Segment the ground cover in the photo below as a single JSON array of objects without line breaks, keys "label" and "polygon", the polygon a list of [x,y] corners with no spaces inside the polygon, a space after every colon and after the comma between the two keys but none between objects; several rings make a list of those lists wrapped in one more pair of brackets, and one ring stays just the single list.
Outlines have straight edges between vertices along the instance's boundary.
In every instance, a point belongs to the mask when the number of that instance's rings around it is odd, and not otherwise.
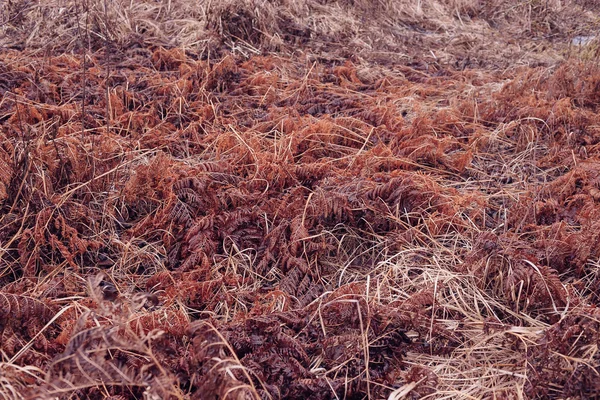
[{"label": "ground cover", "polygon": [[115,399],[336,398],[591,398],[598,395],[600,211],[599,107],[600,70],[594,36],[599,13],[593,2],[345,2],[307,1],[293,2],[38,2],[11,2],[1,5],[0,55],[0,396],[6,398],[111,398]]}]

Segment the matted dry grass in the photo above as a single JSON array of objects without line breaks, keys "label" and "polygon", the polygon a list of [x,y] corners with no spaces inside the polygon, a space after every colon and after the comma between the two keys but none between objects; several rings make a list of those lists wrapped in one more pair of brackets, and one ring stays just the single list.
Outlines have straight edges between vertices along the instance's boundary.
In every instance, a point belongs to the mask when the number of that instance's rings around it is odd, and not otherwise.
[{"label": "matted dry grass", "polygon": [[89,0],[76,1],[54,0],[34,1],[16,0],[0,4],[0,47],[58,52],[86,49],[98,50],[109,47],[111,51],[150,47],[177,47],[207,57],[218,58],[229,52],[246,56],[272,51],[289,55],[307,54],[321,60],[367,59],[369,63],[396,63],[424,67],[436,71],[450,65],[459,69],[481,67],[507,68],[525,64],[548,65],[571,53],[570,44],[574,37],[596,34],[597,16],[594,2],[582,0],[524,0],[520,1],[438,0],[409,1],[403,0],[337,0],[286,0],[160,1]]},{"label": "matted dry grass", "polygon": [[[0,398],[224,399],[275,398],[379,399],[428,398],[591,398],[598,395],[598,289],[600,170],[597,137],[600,75],[594,41],[574,48],[570,40],[592,28],[597,11],[582,2],[434,2],[358,2],[197,2],[63,2],[4,2],[2,12],[0,71]],[[473,47],[461,45],[463,35],[474,35]],[[580,16],[576,26],[567,17]]]}]

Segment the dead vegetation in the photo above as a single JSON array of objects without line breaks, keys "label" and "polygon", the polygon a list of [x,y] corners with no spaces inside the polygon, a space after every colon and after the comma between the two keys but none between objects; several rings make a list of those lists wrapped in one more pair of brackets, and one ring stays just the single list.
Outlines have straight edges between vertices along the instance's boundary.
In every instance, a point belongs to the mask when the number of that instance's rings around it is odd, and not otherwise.
[{"label": "dead vegetation", "polygon": [[[599,67],[592,47],[569,49],[572,38],[591,29],[597,10],[584,2],[419,2],[331,2],[306,1],[294,2],[173,2],[21,2],[3,3],[0,16],[0,173],[0,397],[13,399],[94,398],[132,399],[375,398],[592,398],[598,395],[598,262],[600,255]],[[463,47],[462,36],[472,34],[474,44]]]},{"label": "dead vegetation", "polygon": [[159,1],[90,0],[78,1],[47,0],[43,1],[11,0],[0,5],[0,47],[55,52],[109,49],[124,58],[150,47],[178,47],[207,58],[217,59],[228,53],[250,56],[266,51],[289,55],[307,54],[317,60],[342,61],[348,58],[386,64],[401,63],[437,71],[451,65],[458,69],[482,67],[506,68],[516,65],[547,65],[569,55],[573,50],[569,44],[575,36],[595,35],[597,23],[594,2],[579,0],[496,0],[490,1],[468,0],[430,0],[420,1],[396,0],[233,0],[188,2],[177,0],[165,2]]}]

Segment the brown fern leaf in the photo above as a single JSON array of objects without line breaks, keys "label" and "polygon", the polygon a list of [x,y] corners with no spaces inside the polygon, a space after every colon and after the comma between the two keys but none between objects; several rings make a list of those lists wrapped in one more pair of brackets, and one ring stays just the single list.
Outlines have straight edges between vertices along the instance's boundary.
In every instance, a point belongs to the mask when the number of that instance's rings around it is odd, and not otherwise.
[{"label": "brown fern leaf", "polygon": [[258,400],[258,395],[250,381],[244,385],[243,381],[246,377],[242,372],[240,362],[229,352],[227,343],[214,327],[204,322],[193,323],[190,329],[192,340],[193,355],[191,362],[198,372],[195,383],[199,386],[196,397],[215,400],[229,397],[242,400],[251,399]]},{"label": "brown fern leaf", "polygon": [[14,329],[26,327],[30,324],[39,325],[39,323],[44,324],[51,318],[54,313],[53,309],[41,301],[27,296],[6,293],[0,292],[0,327],[4,328],[9,327]]},{"label": "brown fern leaf", "polygon": [[[429,287],[430,288],[425,288],[413,294],[406,300],[402,303],[401,308],[403,309],[412,311],[421,310],[434,304],[435,300],[435,288]],[[439,287],[438,290],[442,290]]]},{"label": "brown fern leaf", "polygon": [[293,268],[289,270],[281,280],[279,284],[280,288],[285,292],[292,295],[297,295],[298,291],[298,286],[302,279],[305,275],[299,268]]},{"label": "brown fern leaf", "polygon": [[[177,293],[177,297],[185,304],[191,307],[199,309],[209,308],[214,305],[220,300],[221,296],[215,297],[218,288],[223,284],[221,279],[217,279],[202,281],[196,281],[187,276],[184,275],[182,280],[177,284],[175,289]],[[172,289],[166,292],[170,293]]]},{"label": "brown fern leaf", "polygon": [[32,229],[28,228],[29,229],[24,230],[19,239],[19,242],[17,246],[21,268],[30,276],[35,276],[36,272],[36,263],[39,256],[39,247],[35,245],[34,234]]},{"label": "brown fern leaf", "polygon": [[568,302],[568,298],[567,300],[568,293],[563,283],[559,277],[557,271],[547,266],[541,266],[539,269],[539,279],[544,281],[536,285],[540,286],[537,290],[541,292],[546,291],[549,297],[549,302],[553,307],[558,307],[563,308]]},{"label": "brown fern leaf", "polygon": [[[65,348],[64,352],[55,358],[48,368],[48,378],[44,390],[50,393],[57,391],[64,392],[74,391],[73,386],[86,387],[101,387],[124,386],[135,387],[143,385],[162,398],[171,398],[169,393],[174,387],[174,377],[169,374],[157,362],[155,356],[149,357],[150,351],[141,338],[126,328],[101,326],[81,330],[74,334]],[[88,324],[87,318],[91,314],[84,314],[77,323],[79,329]]]},{"label": "brown fern leaf", "polygon": [[331,223],[346,222],[354,225],[354,220],[352,211],[346,195],[334,192],[323,190],[319,188],[315,193],[310,202],[308,209],[310,217],[320,222],[325,221]]},{"label": "brown fern leaf", "polygon": [[124,200],[130,204],[135,205],[142,200],[150,201],[156,203],[168,198],[173,188],[173,183],[175,180],[175,175],[173,172],[172,161],[165,153],[160,153],[147,164],[138,166],[134,171],[134,173],[125,186],[123,190]]},{"label": "brown fern leaf", "polygon": [[297,217],[291,222],[290,227],[291,232],[290,239],[290,252],[292,256],[297,257],[302,256],[303,242],[305,239],[309,237],[309,233],[308,229],[304,226],[304,222],[301,217]]},{"label": "brown fern leaf", "polygon": [[[321,284],[311,282],[309,287],[302,292],[298,299],[299,304],[301,307],[305,307],[316,299],[326,291],[326,287]],[[308,275],[303,279],[302,283],[309,282],[306,278]]]},{"label": "brown fern leaf", "polygon": [[129,324],[133,331],[140,335],[144,335],[152,331],[157,330],[163,331],[175,337],[178,337],[184,334],[189,328],[189,319],[188,315],[180,310],[157,310],[149,312],[135,315],[130,319]]},{"label": "brown fern leaf", "polygon": [[296,177],[301,183],[310,187],[319,181],[332,174],[332,168],[324,163],[317,162],[313,163],[307,163],[295,164],[293,168],[293,172]]},{"label": "brown fern leaf", "polygon": [[439,377],[430,369],[424,366],[420,365],[415,365],[410,368],[406,373],[405,378],[406,382],[411,383],[417,383],[417,385],[413,391],[420,396],[426,396],[434,393],[439,382]]},{"label": "brown fern leaf", "polygon": [[306,378],[302,379],[298,379],[290,385],[289,392],[289,398],[307,398],[311,397],[318,398],[329,398],[333,393],[337,393],[342,388],[344,384],[341,379],[331,380],[327,378]]},{"label": "brown fern leaf", "polygon": [[3,134],[0,132],[0,202],[2,202],[8,198],[8,189],[13,176],[13,172],[11,156],[7,150],[2,147],[7,141]]},{"label": "brown fern leaf", "polygon": [[275,351],[280,355],[287,358],[294,358],[296,359],[305,365],[309,365],[310,361],[308,356],[302,344],[296,339],[282,332],[278,332],[273,339],[275,346]]},{"label": "brown fern leaf", "polygon": [[338,365],[343,364],[349,360],[354,358],[361,354],[363,345],[364,344],[362,338],[356,332],[349,334],[326,337],[322,342],[322,350],[324,359],[328,367],[332,367]]},{"label": "brown fern leaf", "polygon": [[182,64],[186,62],[186,56],[184,51],[180,49],[170,49],[158,48],[152,55],[152,62],[157,69],[163,71],[176,69]]},{"label": "brown fern leaf", "polygon": [[188,227],[193,223],[193,216],[188,207],[184,202],[177,201],[171,208],[168,214],[169,219],[179,226]]},{"label": "brown fern leaf", "polygon": [[533,308],[534,310],[551,315],[549,311],[560,311],[567,303],[567,292],[556,272],[556,271],[546,266],[537,267],[534,263],[521,262],[513,263],[513,267],[506,279],[505,284],[505,289],[506,295],[510,297],[512,301],[520,300],[520,307],[527,309]]},{"label": "brown fern leaf", "polygon": [[337,332],[343,332],[350,329],[360,329],[362,322],[363,328],[368,320],[368,312],[369,308],[366,302],[364,295],[366,287],[364,283],[350,283],[339,288],[332,293],[327,299],[326,303],[322,305],[320,313],[325,326]]},{"label": "brown fern leaf", "polygon": [[21,349],[27,344],[27,341],[19,334],[11,330],[4,330],[2,326],[0,326],[0,338],[1,342],[0,346],[0,350],[4,353],[10,357],[17,353]]}]

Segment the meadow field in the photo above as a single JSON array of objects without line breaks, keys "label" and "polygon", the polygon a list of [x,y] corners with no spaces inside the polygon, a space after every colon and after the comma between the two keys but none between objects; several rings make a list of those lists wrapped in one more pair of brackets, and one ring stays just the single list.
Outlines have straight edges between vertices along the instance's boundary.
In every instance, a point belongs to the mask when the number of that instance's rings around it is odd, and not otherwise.
[{"label": "meadow field", "polygon": [[7,0],[0,2],[0,399],[199,399],[216,400],[285,399],[588,399],[600,397],[600,3],[590,0]]}]

